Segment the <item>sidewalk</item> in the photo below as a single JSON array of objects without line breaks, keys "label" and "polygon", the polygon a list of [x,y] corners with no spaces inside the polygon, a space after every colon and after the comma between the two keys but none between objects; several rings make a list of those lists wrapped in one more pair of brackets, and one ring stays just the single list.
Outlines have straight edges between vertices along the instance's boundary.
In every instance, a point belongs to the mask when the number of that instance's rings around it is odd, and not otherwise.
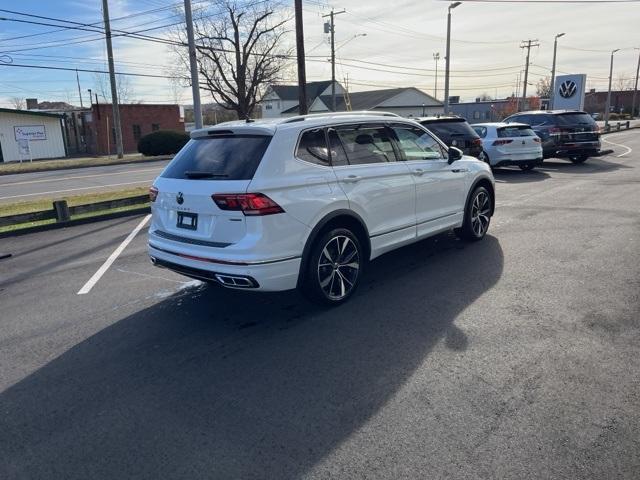
[{"label": "sidewalk", "polygon": [[119,159],[114,155],[70,158],[48,159],[30,161],[0,163],[0,175],[5,175],[56,170],[112,165],[151,162],[172,159],[174,155],[144,156],[138,152],[132,154],[125,154],[123,158]]}]

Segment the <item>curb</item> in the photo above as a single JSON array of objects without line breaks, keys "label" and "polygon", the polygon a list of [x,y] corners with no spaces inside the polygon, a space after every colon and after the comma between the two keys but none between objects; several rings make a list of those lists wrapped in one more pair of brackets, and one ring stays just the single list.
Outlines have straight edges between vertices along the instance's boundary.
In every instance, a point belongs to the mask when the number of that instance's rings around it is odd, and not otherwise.
[{"label": "curb", "polygon": [[142,208],[133,209],[121,212],[117,212],[74,220],[71,220],[67,222],[61,222],[53,223],[0,233],[0,238],[4,238],[24,235],[26,234],[58,229],[63,228],[76,226],[101,221],[143,214],[150,213],[150,207],[140,207]]}]

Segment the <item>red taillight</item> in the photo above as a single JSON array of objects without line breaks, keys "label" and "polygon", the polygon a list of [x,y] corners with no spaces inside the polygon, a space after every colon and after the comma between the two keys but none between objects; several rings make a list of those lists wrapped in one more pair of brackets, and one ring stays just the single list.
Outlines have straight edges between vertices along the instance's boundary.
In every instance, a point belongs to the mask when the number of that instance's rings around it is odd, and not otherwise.
[{"label": "red taillight", "polygon": [[495,146],[505,145],[513,142],[513,140],[511,139],[504,139],[500,140],[495,140],[492,145]]},{"label": "red taillight", "polygon": [[482,140],[479,138],[475,139],[474,139],[472,143],[473,143],[473,145],[477,146],[481,146],[482,144]]},{"label": "red taillight", "polygon": [[561,134],[561,129],[557,127],[553,127],[548,130],[548,131],[550,135],[557,135]]},{"label": "red taillight", "polygon": [[149,197],[151,202],[155,202],[155,201],[157,198],[159,192],[157,188],[155,186],[151,186],[149,189]]},{"label": "red taillight", "polygon": [[258,216],[275,214],[284,212],[284,210],[275,202],[265,195],[260,193],[251,193],[247,194],[216,194],[212,195],[212,199],[221,210],[242,211],[245,216]]},{"label": "red taillight", "polygon": [[541,139],[538,137],[533,137],[533,141],[536,143],[541,143]]}]

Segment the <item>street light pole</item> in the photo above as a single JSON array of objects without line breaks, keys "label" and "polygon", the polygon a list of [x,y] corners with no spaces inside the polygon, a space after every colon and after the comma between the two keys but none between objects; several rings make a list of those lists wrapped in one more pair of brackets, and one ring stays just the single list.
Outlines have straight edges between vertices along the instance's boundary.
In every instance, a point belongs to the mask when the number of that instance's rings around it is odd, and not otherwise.
[{"label": "street light pole", "polygon": [[433,58],[435,62],[435,79],[434,94],[434,98],[437,99],[438,81],[438,62],[440,58],[440,54],[441,53],[437,52],[433,54]]},{"label": "street light pole", "polygon": [[[639,53],[636,75],[632,104],[631,113],[632,117],[636,116],[635,115],[636,109],[636,101],[638,89],[638,83],[640,71],[640,55]],[[635,48],[636,50],[640,50],[640,48]]]},{"label": "street light pole", "polygon": [[609,81],[607,98],[605,116],[605,128],[608,127],[609,123],[610,110],[611,100],[612,76],[613,72],[613,64],[614,54],[620,49],[616,49],[611,52],[610,68]]},{"label": "street light pole", "polygon": [[458,1],[450,4],[448,8],[447,23],[446,51],[445,64],[445,76],[444,99],[444,113],[447,114],[449,113],[449,87],[450,65],[450,43],[451,21],[451,10],[455,8],[462,3]]},{"label": "street light pole", "polygon": [[554,108],[555,92],[555,85],[556,65],[557,43],[559,38],[565,35],[565,33],[560,33],[555,36],[554,43],[552,70],[550,86],[551,87],[550,92],[549,106],[551,110]]}]

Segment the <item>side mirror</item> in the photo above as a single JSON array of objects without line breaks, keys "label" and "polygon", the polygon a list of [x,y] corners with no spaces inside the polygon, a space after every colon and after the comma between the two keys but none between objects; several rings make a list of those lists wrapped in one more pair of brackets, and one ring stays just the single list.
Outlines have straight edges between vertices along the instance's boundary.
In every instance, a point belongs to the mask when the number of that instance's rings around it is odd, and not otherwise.
[{"label": "side mirror", "polygon": [[449,147],[448,152],[448,163],[451,164],[456,161],[461,159],[463,155],[463,152],[459,149],[455,147]]}]

